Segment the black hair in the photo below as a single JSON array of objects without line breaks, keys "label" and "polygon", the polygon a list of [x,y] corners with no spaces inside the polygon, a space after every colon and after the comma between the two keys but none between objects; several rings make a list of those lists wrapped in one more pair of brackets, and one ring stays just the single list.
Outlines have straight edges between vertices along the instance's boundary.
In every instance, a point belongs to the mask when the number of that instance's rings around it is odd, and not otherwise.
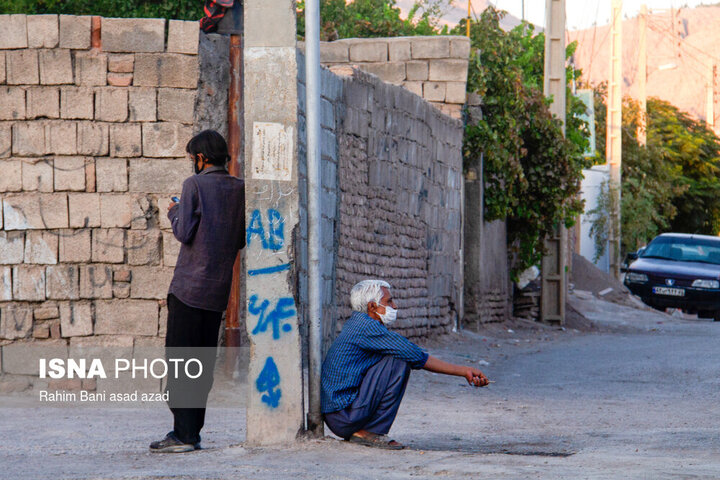
[{"label": "black hair", "polygon": [[186,146],[186,150],[194,159],[198,154],[202,153],[209,163],[215,165],[224,166],[230,159],[226,142],[222,135],[216,131],[208,129],[200,132],[189,141]]}]

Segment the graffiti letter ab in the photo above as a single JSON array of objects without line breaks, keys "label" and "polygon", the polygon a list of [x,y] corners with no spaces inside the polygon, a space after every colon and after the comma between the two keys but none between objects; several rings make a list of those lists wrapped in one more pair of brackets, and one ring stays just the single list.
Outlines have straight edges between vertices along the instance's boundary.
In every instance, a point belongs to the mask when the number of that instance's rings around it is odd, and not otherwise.
[{"label": "graffiti letter ab", "polygon": [[251,244],[254,235],[259,236],[262,243],[262,249],[280,250],[284,245],[284,220],[281,214],[275,209],[267,209],[268,227],[268,232],[266,236],[262,215],[257,208],[252,214],[250,221],[246,231],[246,243],[249,248]]}]

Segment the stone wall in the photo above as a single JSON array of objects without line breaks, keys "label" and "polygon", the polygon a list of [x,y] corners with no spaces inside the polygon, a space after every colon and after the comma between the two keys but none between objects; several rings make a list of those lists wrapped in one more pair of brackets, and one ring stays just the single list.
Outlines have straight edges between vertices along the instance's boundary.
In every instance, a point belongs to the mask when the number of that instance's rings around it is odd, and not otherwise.
[{"label": "stone wall", "polygon": [[[79,343],[105,345],[114,338],[130,344],[161,344],[165,328],[165,298],[179,247],[165,215],[171,195],[179,195],[182,181],[193,172],[183,150],[193,131],[193,118],[199,74],[197,22],[48,15],[0,15],[0,146],[0,197],[2,204],[0,224],[0,344],[20,343],[33,339],[66,348]],[[3,347],[4,372],[11,373],[12,353],[22,349]]]},{"label": "stone wall", "polygon": [[350,65],[377,76],[385,82],[402,86],[434,105],[443,112],[455,118],[461,118],[461,110],[466,98],[466,88],[470,43],[468,37],[456,36],[437,36],[423,37],[408,37],[357,39],[344,39],[332,42],[321,42],[321,61],[325,66]]},{"label": "stone wall", "polygon": [[[324,69],[322,76],[322,156],[323,212],[322,227],[323,247],[328,254],[323,259],[323,284],[328,305],[324,306],[324,335],[326,348],[350,312],[349,293],[354,283],[367,278],[382,278],[390,283],[400,308],[398,321],[393,328],[408,336],[416,338],[450,331],[458,318],[462,293],[461,233],[462,123],[442,113],[427,102],[404,88],[383,82],[377,77],[358,70],[332,68],[345,76],[337,76]],[[300,172],[305,174],[303,78],[301,73],[300,104]],[[307,265],[306,236],[301,229],[300,264]],[[307,298],[304,266],[299,275],[299,293],[302,299]],[[301,191],[301,204],[307,193]]]}]

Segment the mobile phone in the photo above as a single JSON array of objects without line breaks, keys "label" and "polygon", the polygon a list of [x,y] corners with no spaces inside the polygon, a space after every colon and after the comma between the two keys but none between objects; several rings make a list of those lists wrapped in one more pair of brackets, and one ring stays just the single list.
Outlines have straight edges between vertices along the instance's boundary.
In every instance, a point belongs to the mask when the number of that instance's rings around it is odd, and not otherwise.
[{"label": "mobile phone", "polygon": [[179,203],[179,198],[177,196],[173,196],[172,198],[171,196],[171,200],[176,203]]}]

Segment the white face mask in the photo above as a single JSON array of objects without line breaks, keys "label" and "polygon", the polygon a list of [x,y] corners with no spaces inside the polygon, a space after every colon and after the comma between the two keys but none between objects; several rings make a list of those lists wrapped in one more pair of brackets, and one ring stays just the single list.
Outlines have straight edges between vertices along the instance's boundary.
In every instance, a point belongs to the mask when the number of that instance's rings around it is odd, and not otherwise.
[{"label": "white face mask", "polygon": [[394,323],[397,318],[397,310],[389,306],[382,305],[385,309],[385,313],[381,314],[376,311],[377,315],[382,319],[383,324],[388,325]]}]

